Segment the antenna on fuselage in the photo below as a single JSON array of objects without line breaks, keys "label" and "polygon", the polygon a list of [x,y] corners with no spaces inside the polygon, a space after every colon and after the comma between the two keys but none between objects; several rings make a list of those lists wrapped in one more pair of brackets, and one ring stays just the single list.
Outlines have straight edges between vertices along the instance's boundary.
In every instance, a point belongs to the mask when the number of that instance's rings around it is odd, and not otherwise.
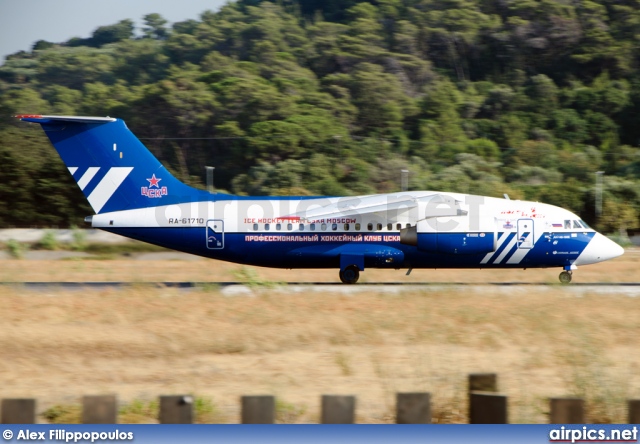
[{"label": "antenna on fuselage", "polygon": [[506,200],[510,200],[510,198],[508,194],[506,193],[503,194],[503,195]]},{"label": "antenna on fuselage", "polygon": [[211,166],[205,166],[207,187],[208,192],[212,194],[215,193],[214,186],[214,179],[213,181],[215,167]]}]

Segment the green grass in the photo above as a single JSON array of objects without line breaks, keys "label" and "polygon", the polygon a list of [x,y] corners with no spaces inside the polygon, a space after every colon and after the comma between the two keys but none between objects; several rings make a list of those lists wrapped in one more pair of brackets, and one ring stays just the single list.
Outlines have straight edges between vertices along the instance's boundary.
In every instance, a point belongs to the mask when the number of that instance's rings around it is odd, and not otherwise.
[{"label": "green grass", "polygon": [[15,259],[21,259],[24,257],[24,253],[26,248],[26,246],[22,243],[11,238],[6,244],[6,248],[10,256]]},{"label": "green grass", "polygon": [[33,244],[21,243],[14,240],[8,241],[3,247],[8,250],[11,249],[22,248],[22,250],[69,251],[80,251],[95,255],[115,256],[122,255],[129,255],[138,253],[161,252],[166,252],[173,251],[162,247],[138,241],[130,241],[119,243],[91,243],[81,240],[75,240],[69,243],[59,242],[53,237],[46,235],[38,242]]},{"label": "green grass", "polygon": [[[158,422],[159,414],[159,404],[158,400],[141,400],[137,399],[121,406],[118,410],[118,423],[125,424],[145,424]],[[42,413],[42,417],[50,424],[80,424],[82,420],[82,407],[78,404],[58,404],[49,408]],[[212,424],[228,422],[228,418],[224,415],[211,398],[196,397],[193,401],[194,415],[194,423],[201,424]],[[297,410],[288,407],[283,410],[296,412]]]},{"label": "green grass", "polygon": [[159,403],[157,399],[145,401],[143,400],[134,400],[120,407],[118,411],[118,422],[128,424],[136,424],[153,423],[157,422],[159,413]]},{"label": "green grass", "polygon": [[240,282],[244,283],[250,287],[262,287],[271,289],[279,286],[284,285],[284,283],[270,280],[260,277],[254,268],[250,267],[242,267],[240,270],[234,273],[234,277]]},{"label": "green grass", "polygon": [[617,243],[621,246],[625,248],[631,247],[634,245],[630,238],[629,237],[626,233],[615,233],[607,235],[608,238],[613,241]]},{"label": "green grass", "polygon": [[130,241],[122,243],[114,244],[92,243],[87,244],[83,251],[92,254],[128,254],[152,252],[162,252],[173,251],[162,247],[138,241]]},{"label": "green grass", "polygon": [[306,414],[307,410],[307,405],[296,405],[276,398],[276,402],[275,407],[276,422],[282,424],[290,424],[295,423]]},{"label": "green grass", "polygon": [[80,424],[82,417],[82,407],[76,404],[66,405],[58,404],[49,408],[42,413],[43,418],[50,424]]},{"label": "green grass", "polygon": [[60,243],[56,237],[55,233],[50,230],[45,230],[45,231],[40,241],[32,246],[33,249],[45,250],[49,250],[51,251],[56,250],[60,248]]},{"label": "green grass", "polygon": [[81,230],[74,226],[71,227],[73,240],[70,245],[72,250],[77,251],[83,251],[86,247],[87,243],[86,238],[86,233],[82,230]]}]

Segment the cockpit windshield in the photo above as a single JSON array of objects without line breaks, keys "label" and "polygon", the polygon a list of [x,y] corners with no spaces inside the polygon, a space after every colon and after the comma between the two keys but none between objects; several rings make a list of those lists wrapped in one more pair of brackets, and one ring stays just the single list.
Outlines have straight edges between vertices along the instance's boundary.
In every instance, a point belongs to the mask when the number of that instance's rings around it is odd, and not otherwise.
[{"label": "cockpit windshield", "polygon": [[586,229],[592,229],[582,220],[567,220],[569,219],[562,221],[565,223],[561,224],[552,224],[553,226],[558,228],[562,227],[566,230],[578,230],[582,231]]}]

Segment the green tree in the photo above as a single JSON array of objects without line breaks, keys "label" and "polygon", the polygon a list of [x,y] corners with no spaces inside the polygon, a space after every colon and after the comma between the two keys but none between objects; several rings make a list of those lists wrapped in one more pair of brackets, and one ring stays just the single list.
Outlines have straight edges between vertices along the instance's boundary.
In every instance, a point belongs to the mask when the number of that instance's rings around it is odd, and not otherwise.
[{"label": "green tree", "polygon": [[38,40],[33,44],[32,49],[35,51],[40,50],[44,50],[52,48],[55,46],[55,43],[50,42],[43,40]]},{"label": "green tree", "polygon": [[82,47],[76,48],[56,48],[42,52],[39,57],[36,80],[43,85],[50,85],[54,84],[80,90],[85,83],[100,82],[110,84],[114,82],[113,65],[114,67],[113,48],[101,49]]},{"label": "green tree", "polygon": [[160,14],[154,13],[144,15],[143,19],[145,25],[142,30],[146,38],[161,40],[166,39],[168,35],[168,31],[165,25],[167,24],[167,20],[163,18]]},{"label": "green tree", "polygon": [[0,161],[3,166],[3,173],[0,177],[0,224],[5,227],[12,226],[23,226],[23,224],[36,220],[36,216],[33,207],[35,203],[32,199],[30,186],[31,182],[28,172],[24,167],[23,161],[17,157],[15,153],[4,144],[0,142]]},{"label": "green tree", "polygon": [[282,160],[291,157],[299,157],[302,152],[301,141],[305,136],[305,132],[303,128],[295,124],[283,121],[266,121],[253,124],[249,131],[250,137],[248,142],[253,151],[258,158],[264,158],[276,160]]},{"label": "green tree", "polygon": [[113,25],[99,27],[93,32],[92,37],[89,41],[90,46],[100,47],[106,44],[113,43],[132,38],[134,34],[134,22],[129,19],[124,19]]},{"label": "green tree", "polygon": [[[635,119],[640,112],[639,0],[559,2],[554,0],[381,0],[374,2],[359,0],[304,1],[242,0],[169,27],[159,14],[146,14],[141,37],[135,39],[130,19],[97,28],[91,35],[57,43],[37,41],[31,50],[11,54],[0,66],[0,144],[6,164],[17,170],[1,180],[2,224],[39,223],[32,209],[44,200],[50,224],[78,223],[89,211],[45,136],[35,127],[17,123],[9,116],[25,112],[120,116],[175,175],[195,185],[201,183],[205,165],[216,165],[216,187],[241,193],[320,194],[364,194],[399,190],[399,169],[410,169],[410,189],[452,190],[545,201],[593,215],[593,171],[605,170],[610,186],[607,190],[613,210],[628,226],[639,213],[637,197],[629,191],[640,188],[640,128]],[[621,226],[609,221],[602,228],[613,231]]]},{"label": "green tree", "polygon": [[349,88],[353,103],[358,109],[357,125],[363,131],[377,131],[382,134],[389,130],[402,127],[403,111],[410,106],[410,102],[406,98],[396,77],[390,74],[385,73],[379,65],[367,63],[361,63],[350,76],[340,75],[329,76],[325,81]]},{"label": "green tree", "polygon": [[551,123],[555,135],[559,138],[575,144],[580,144],[586,141],[588,136],[587,128],[587,124],[574,109],[563,109],[552,112]]}]

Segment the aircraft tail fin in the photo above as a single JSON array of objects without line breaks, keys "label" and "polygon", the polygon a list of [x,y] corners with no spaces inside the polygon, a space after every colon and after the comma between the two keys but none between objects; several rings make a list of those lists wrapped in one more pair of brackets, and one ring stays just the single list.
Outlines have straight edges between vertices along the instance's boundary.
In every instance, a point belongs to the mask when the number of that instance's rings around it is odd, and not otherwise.
[{"label": "aircraft tail fin", "polygon": [[121,119],[104,117],[18,115],[21,120],[40,124],[95,212],[100,213],[129,209],[149,207],[196,200],[204,191],[198,190],[186,185],[173,176],[127,127]]}]

